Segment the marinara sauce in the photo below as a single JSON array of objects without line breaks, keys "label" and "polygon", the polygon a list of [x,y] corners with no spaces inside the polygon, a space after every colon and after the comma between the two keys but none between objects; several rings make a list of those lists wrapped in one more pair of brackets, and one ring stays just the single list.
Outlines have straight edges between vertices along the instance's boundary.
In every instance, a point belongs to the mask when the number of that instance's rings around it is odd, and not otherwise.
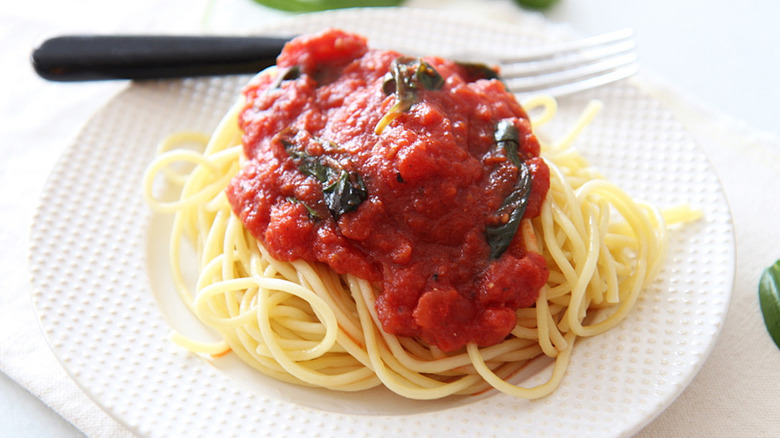
[{"label": "marinara sauce", "polygon": [[[289,261],[300,259],[324,263],[339,273],[350,273],[371,281],[378,292],[376,307],[383,330],[392,334],[417,337],[445,351],[454,351],[473,341],[483,347],[501,342],[516,324],[516,309],[533,305],[549,274],[543,256],[527,251],[518,233],[505,230],[516,213],[528,219],[537,216],[549,186],[549,170],[539,156],[539,146],[523,108],[487,68],[438,58],[410,59],[392,51],[369,50],[364,38],[334,29],[295,39],[287,44],[277,61],[277,67],[254,78],[244,90],[246,103],[239,119],[247,162],[228,188],[227,195],[235,213],[275,259]],[[497,233],[505,248],[494,249]],[[503,139],[498,130],[509,130],[510,140]]]}]

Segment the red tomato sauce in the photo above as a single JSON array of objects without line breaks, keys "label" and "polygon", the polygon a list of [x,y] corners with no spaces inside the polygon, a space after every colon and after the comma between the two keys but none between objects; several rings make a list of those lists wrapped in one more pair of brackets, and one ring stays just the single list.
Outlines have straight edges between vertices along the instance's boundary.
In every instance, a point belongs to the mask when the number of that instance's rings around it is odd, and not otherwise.
[{"label": "red tomato sauce", "polygon": [[[424,59],[444,80],[438,90],[416,85],[413,102],[390,119],[389,123],[377,133],[378,123],[401,99],[385,79],[399,53],[369,49],[364,38],[334,29],[290,41],[279,56],[276,70],[258,75],[244,90],[246,104],[239,118],[247,162],[226,191],[234,211],[249,230],[275,258],[287,261],[300,259],[325,263],[339,273],[350,273],[371,281],[378,291],[376,307],[383,329],[390,334],[417,337],[445,351],[454,351],[473,341],[483,347],[502,342],[516,324],[515,309],[532,306],[549,274],[543,256],[526,250],[518,232],[500,257],[492,258],[485,228],[507,221],[507,214],[498,211],[517,183],[519,170],[495,142],[496,122],[508,118],[518,131],[518,151],[530,171],[531,187],[524,218],[537,217],[549,186],[549,169],[539,157],[539,145],[525,112],[499,80],[479,78],[467,66],[439,58]],[[333,214],[325,200],[324,183],[304,169],[314,161],[346,173],[353,184],[366,190],[351,211]]]}]

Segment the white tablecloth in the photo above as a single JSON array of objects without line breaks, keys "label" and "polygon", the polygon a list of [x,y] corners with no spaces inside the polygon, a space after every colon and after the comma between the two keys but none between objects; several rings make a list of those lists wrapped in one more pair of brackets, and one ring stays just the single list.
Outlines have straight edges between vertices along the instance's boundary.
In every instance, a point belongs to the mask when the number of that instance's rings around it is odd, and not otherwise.
[{"label": "white tablecloth", "polygon": [[[780,210],[780,142],[775,136],[780,130],[771,122],[779,114],[766,96],[778,96],[778,85],[767,81],[765,69],[751,73],[750,65],[725,67],[716,54],[728,51],[721,40],[698,41],[696,25],[707,27],[707,18],[734,19],[721,25],[724,33],[745,29],[743,37],[760,34],[780,44],[778,29],[751,29],[751,22],[739,23],[752,17],[761,25],[768,22],[760,5],[743,6],[731,17],[725,10],[726,1],[694,2],[675,12],[675,2],[660,1],[644,16],[618,1],[562,0],[548,17],[572,22],[575,29],[590,33],[630,26],[639,28],[648,46],[668,38],[670,31],[659,26],[667,16],[672,24],[683,22],[693,27],[691,33],[676,28],[677,34],[689,36],[679,44],[695,44],[687,59],[682,48],[669,46],[669,60],[682,69],[713,65],[710,74],[735,74],[733,88],[720,88],[714,76],[690,85],[699,96],[692,98],[679,86],[689,78],[680,72],[675,89],[658,78],[668,67],[657,52],[647,53],[657,75],[644,73],[641,82],[656,97],[664,99],[691,131],[696,134],[722,180],[733,210],[737,241],[737,268],[733,300],[720,337],[704,367],[680,397],[638,436],[728,436],[759,437],[780,436],[780,353],[766,333],[758,306],[756,288],[760,271],[780,257],[780,233],[777,226]],[[52,165],[91,114],[123,87],[123,83],[53,84],[36,78],[28,62],[31,48],[44,37],[62,33],[97,32],[218,32],[234,28],[238,16],[242,24],[276,19],[284,15],[257,7],[244,0],[141,0],[125,2],[31,0],[0,5],[0,52],[4,61],[0,74],[3,93],[0,109],[0,296],[0,370],[46,404],[0,413],[0,436],[79,435],[69,424],[45,421],[55,411],[89,437],[121,437],[129,433],[88,399],[58,364],[41,333],[31,305],[26,258],[29,227],[39,193]],[[470,1],[418,0],[408,5],[444,8],[471,8],[477,13],[508,21],[517,12],[508,0]],[[699,102],[718,105],[720,95],[709,95],[699,87],[711,85],[711,92],[742,99],[739,106],[723,105],[712,111]],[[6,392],[0,399],[7,407],[26,396],[22,392]],[[753,45],[744,49],[759,62],[767,62]],[[740,123],[732,115],[757,118],[755,123]],[[763,132],[754,126],[758,124],[774,133]],[[681,20],[679,14],[688,14],[688,21]]]}]

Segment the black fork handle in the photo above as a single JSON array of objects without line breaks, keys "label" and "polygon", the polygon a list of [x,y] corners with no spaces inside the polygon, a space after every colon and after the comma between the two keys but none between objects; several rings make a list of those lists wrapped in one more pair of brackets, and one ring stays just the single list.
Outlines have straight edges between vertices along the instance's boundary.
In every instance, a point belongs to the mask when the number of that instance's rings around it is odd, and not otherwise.
[{"label": "black fork handle", "polygon": [[31,60],[36,72],[44,79],[55,81],[82,81],[124,79],[138,80],[236,74],[251,74],[275,64],[276,58],[289,38],[275,37],[133,35],[73,35],[52,38],[45,41],[32,52]]}]

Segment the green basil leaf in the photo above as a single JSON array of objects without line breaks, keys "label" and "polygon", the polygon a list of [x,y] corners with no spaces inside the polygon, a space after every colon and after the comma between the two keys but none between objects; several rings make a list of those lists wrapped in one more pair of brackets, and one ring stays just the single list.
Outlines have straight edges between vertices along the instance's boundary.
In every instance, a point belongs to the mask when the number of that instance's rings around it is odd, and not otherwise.
[{"label": "green basil leaf", "polygon": [[496,124],[494,132],[494,139],[496,146],[502,149],[507,157],[518,169],[518,178],[511,192],[504,200],[499,208],[498,213],[509,211],[507,222],[497,225],[490,225],[486,227],[486,238],[491,250],[491,259],[498,259],[510,245],[518,229],[526,210],[532,187],[532,180],[530,170],[525,162],[519,156],[518,150],[519,146],[519,133],[513,122],[508,119],[503,119]]},{"label": "green basil leaf", "polygon": [[481,79],[501,79],[497,71],[486,64],[474,62],[456,62],[459,66],[463,68],[466,76],[466,81],[472,82]]},{"label": "green basil leaf", "polygon": [[486,228],[486,238],[491,250],[490,255],[492,259],[499,259],[509,246],[518,230],[526,209],[531,191],[532,181],[529,169],[525,162],[522,162],[519,171],[518,181],[513,188],[513,190],[504,201],[498,211],[507,209],[511,211],[507,222],[499,225],[491,225]]},{"label": "green basil leaf", "polygon": [[780,348],[780,259],[762,272],[759,283],[759,300],[761,309],[766,327],[775,344]]},{"label": "green basil leaf", "polygon": [[382,88],[385,95],[389,95],[396,91],[396,82],[394,76],[391,72],[387,72],[383,78],[383,84]]},{"label": "green basil leaf", "polygon": [[302,147],[292,142],[290,138],[282,137],[281,141],[284,146],[287,153],[293,158],[297,160],[298,168],[304,175],[315,177],[319,182],[323,183],[330,179],[331,169],[328,167],[319,159],[306,153]]},{"label": "green basil leaf", "polygon": [[337,218],[343,214],[355,210],[367,197],[367,191],[361,177],[355,173],[350,173],[345,170],[341,170],[338,178],[327,186],[323,187],[324,199],[332,215]]},{"label": "green basil leaf", "polygon": [[279,68],[276,76],[272,84],[268,88],[267,90],[271,90],[278,89],[281,85],[283,81],[297,79],[300,75],[300,66],[289,66],[291,67]]},{"label": "green basil leaf", "polygon": [[503,149],[505,153],[512,163],[519,168],[522,161],[519,156],[518,147],[519,149],[519,133],[516,126],[514,124],[510,119],[503,119],[496,124],[494,132],[494,140],[497,146]]},{"label": "green basil leaf", "polygon": [[316,220],[321,219],[321,218],[315,209],[304,202],[294,197],[288,197],[287,200],[293,203],[303,205],[306,209],[310,218]]},{"label": "green basil leaf", "polygon": [[[320,183],[323,190],[323,199],[333,217],[337,219],[343,214],[355,210],[368,196],[365,185],[360,175],[355,172],[350,172],[344,169],[337,160],[325,155],[317,156],[309,155],[305,150],[304,146],[297,144],[292,140],[295,136],[293,130],[287,130],[280,135],[280,140],[289,156],[295,160],[299,170],[305,175],[315,177]],[[332,150],[338,150],[338,146],[318,138],[312,139],[322,144],[329,144]],[[312,217],[319,218],[316,214],[311,214],[313,209],[304,204]]]},{"label": "green basil leaf", "polygon": [[438,90],[442,88],[445,82],[441,75],[429,64],[419,58],[417,69],[415,73],[415,77],[424,88],[430,90]]},{"label": "green basil leaf", "polygon": [[408,111],[417,100],[417,92],[422,88],[434,91],[441,89],[446,81],[431,65],[420,58],[402,56],[395,59],[391,64],[389,73],[383,78],[382,90],[387,95],[395,93],[398,100],[382,117],[375,128],[375,132],[378,136],[389,123],[402,113]]},{"label": "green basil leaf", "polygon": [[385,77],[383,83],[383,90],[387,95],[394,91],[397,97],[402,104],[405,112],[416,101],[417,95],[417,91],[422,88],[435,91],[441,89],[445,82],[442,76],[428,63],[420,58],[406,57],[397,57],[391,64],[389,73]]}]

